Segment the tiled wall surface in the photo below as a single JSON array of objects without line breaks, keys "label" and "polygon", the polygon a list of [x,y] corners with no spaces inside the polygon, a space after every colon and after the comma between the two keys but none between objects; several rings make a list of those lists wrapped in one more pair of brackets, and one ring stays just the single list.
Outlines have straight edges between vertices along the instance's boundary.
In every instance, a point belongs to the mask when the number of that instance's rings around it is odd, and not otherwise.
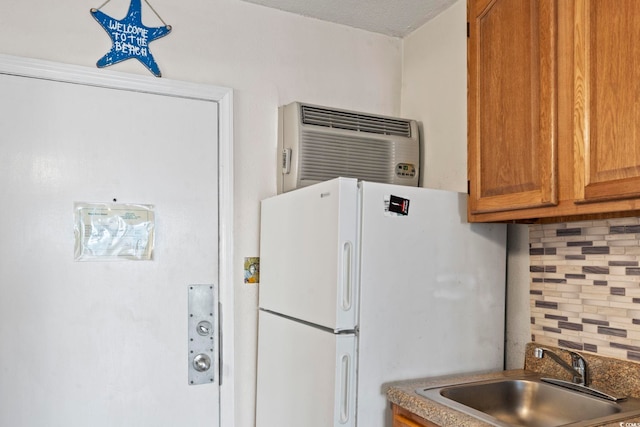
[{"label": "tiled wall surface", "polygon": [[640,218],[630,218],[530,226],[531,322],[532,342],[594,353],[606,356],[636,361],[640,361]]}]

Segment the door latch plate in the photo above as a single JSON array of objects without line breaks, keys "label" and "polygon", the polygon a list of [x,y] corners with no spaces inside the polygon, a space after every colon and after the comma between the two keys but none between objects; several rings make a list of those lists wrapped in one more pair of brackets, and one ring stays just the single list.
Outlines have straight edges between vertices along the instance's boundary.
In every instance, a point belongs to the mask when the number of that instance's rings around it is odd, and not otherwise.
[{"label": "door latch plate", "polygon": [[188,381],[190,385],[215,383],[218,370],[218,362],[217,353],[218,342],[217,287],[213,285],[188,285]]}]

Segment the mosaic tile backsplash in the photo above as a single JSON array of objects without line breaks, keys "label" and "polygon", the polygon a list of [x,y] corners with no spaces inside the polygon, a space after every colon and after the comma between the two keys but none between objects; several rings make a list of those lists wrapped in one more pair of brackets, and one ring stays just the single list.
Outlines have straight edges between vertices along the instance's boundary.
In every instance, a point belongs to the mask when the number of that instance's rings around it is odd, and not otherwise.
[{"label": "mosaic tile backsplash", "polygon": [[634,361],[640,361],[640,217],[553,224],[529,225],[531,324],[532,342]]}]

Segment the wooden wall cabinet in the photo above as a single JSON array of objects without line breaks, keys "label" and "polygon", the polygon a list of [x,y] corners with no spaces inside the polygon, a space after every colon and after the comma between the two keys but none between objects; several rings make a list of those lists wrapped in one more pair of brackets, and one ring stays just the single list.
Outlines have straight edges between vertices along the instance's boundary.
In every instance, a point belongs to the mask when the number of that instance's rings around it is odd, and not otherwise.
[{"label": "wooden wall cabinet", "polygon": [[554,1],[473,0],[469,2],[470,39],[468,53],[469,90],[468,95],[468,137],[470,189],[471,195],[470,208],[473,213],[491,212],[553,205],[557,204],[556,167],[556,106],[557,102],[556,63],[556,14]]},{"label": "wooden wall cabinet", "polygon": [[640,210],[640,43],[640,2],[634,0],[585,0],[548,0],[526,1],[498,0],[468,0],[468,143],[469,217],[470,221],[525,221],[592,216],[635,214]]},{"label": "wooden wall cabinet", "polygon": [[640,197],[640,83],[640,46],[637,41],[640,36],[640,2],[632,0],[616,0],[615,4],[609,1],[578,0],[576,4],[575,17],[575,95],[576,105],[575,116],[577,164],[585,173],[576,180],[576,194],[578,202]]}]

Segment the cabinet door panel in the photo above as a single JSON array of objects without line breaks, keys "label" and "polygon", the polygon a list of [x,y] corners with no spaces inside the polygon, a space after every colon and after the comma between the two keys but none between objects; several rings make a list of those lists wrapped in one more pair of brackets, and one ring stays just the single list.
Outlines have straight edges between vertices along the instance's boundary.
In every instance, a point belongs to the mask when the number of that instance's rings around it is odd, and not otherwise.
[{"label": "cabinet door panel", "polygon": [[576,202],[582,202],[640,197],[640,43],[640,3],[636,0],[576,0],[574,35],[576,45],[575,53],[574,92],[576,99],[574,147],[576,155],[576,173],[575,182]]},{"label": "cabinet door panel", "polygon": [[437,425],[410,412],[403,408],[402,408],[395,404],[392,405],[393,419],[393,427],[438,427]]},{"label": "cabinet door panel", "polygon": [[502,0],[469,0],[468,7],[470,36],[468,45],[469,119],[469,155],[470,213],[492,212],[553,205],[557,203],[556,153],[557,125],[556,121],[557,99],[557,13],[555,0],[524,1]]}]

